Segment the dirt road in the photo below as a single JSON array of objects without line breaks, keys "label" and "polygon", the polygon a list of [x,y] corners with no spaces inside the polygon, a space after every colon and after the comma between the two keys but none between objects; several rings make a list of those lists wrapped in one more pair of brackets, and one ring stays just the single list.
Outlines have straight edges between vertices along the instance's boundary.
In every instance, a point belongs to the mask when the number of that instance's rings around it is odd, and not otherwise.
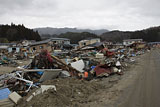
[{"label": "dirt road", "polygon": [[133,69],[136,73],[137,71],[137,76],[136,78],[132,78],[133,80],[130,85],[129,85],[123,90],[123,94],[121,95],[119,99],[114,105],[114,106],[116,105],[119,107],[160,107],[160,95],[159,97],[160,89],[160,50],[155,50],[151,52],[144,56],[140,62],[140,65],[139,65]]}]

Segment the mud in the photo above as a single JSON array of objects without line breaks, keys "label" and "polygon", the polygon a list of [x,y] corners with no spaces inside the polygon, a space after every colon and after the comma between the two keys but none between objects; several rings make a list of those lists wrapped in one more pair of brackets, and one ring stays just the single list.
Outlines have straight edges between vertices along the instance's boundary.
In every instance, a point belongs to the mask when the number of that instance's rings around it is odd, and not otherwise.
[{"label": "mud", "polygon": [[96,93],[98,90],[103,89],[104,89],[104,86],[93,81],[91,82],[86,81],[82,80],[78,80],[74,78],[66,78],[64,79],[58,79],[47,81],[46,80],[43,84],[51,85],[55,85],[56,87],[56,91],[52,90],[48,90],[48,91],[42,94],[35,96],[30,102],[26,104],[27,103],[22,103],[21,102],[20,107],[31,107],[29,106],[38,107],[46,107],[44,106],[53,107],[58,107],[75,106],[79,106],[84,104],[82,103],[86,103],[94,100],[88,99],[88,98],[91,94]]},{"label": "mud", "polygon": [[81,80],[80,80],[73,78],[64,78],[46,81],[42,84],[49,85],[55,85],[57,90],[56,91],[52,90],[48,90],[48,91],[42,94],[35,96],[31,101],[27,103],[25,98],[19,102],[18,107],[58,107],[81,107],[88,106],[88,104],[96,102],[100,100],[99,98],[103,95],[101,94],[108,91],[106,90],[110,88],[119,81],[121,78],[119,75],[114,75],[109,78],[105,78],[95,79],[91,81]]}]

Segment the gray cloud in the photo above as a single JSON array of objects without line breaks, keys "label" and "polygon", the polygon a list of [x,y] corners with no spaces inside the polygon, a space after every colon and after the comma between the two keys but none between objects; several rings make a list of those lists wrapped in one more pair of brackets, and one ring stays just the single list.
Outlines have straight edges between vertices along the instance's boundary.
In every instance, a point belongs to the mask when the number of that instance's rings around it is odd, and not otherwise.
[{"label": "gray cloud", "polygon": [[[21,0],[13,0],[15,1],[11,0],[0,0],[0,10],[2,11],[3,9],[4,13],[7,12],[9,12],[14,10],[19,9],[26,7],[30,4],[30,1],[28,0],[23,1]],[[6,11],[4,11],[4,10],[5,10]]]},{"label": "gray cloud", "polygon": [[88,28],[97,29],[102,28],[126,30],[133,30],[146,28],[151,26],[160,25],[160,14],[159,7],[160,1],[158,0],[120,0],[122,1],[116,0],[46,0],[0,0],[0,23],[5,24],[13,22],[17,24],[22,23],[28,27],[34,28],[35,27],[41,27],[45,26],[56,27],[69,27]]}]

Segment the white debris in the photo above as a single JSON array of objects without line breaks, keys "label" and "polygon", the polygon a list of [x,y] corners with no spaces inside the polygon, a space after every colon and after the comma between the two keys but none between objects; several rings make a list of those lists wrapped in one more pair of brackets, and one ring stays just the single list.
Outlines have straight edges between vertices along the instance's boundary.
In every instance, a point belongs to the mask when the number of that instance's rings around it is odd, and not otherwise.
[{"label": "white debris", "polygon": [[82,61],[84,60],[81,60],[71,63],[71,66],[77,70],[81,72],[84,72],[84,70],[83,70],[85,66],[84,62]]},{"label": "white debris", "polygon": [[9,97],[16,105],[17,103],[22,97],[18,94],[15,92],[14,92],[10,94]]},{"label": "white debris", "polygon": [[116,66],[121,66],[121,65],[120,61],[117,61],[116,64]]}]

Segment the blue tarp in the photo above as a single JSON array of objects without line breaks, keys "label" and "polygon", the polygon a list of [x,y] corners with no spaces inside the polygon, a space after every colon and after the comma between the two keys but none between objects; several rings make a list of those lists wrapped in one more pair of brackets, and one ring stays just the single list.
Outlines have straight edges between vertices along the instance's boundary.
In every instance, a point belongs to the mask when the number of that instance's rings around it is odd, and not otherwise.
[{"label": "blue tarp", "polygon": [[97,66],[91,66],[91,69],[93,69]]},{"label": "blue tarp", "polygon": [[37,74],[42,75],[43,75],[43,71],[38,71]]},{"label": "blue tarp", "polygon": [[10,90],[7,88],[3,88],[5,89],[1,89],[0,92],[0,100],[7,99],[9,95],[10,94],[11,94]]},{"label": "blue tarp", "polygon": [[[42,75],[43,75],[43,71],[38,71],[37,74]],[[36,69],[37,69],[37,67],[33,68]]]}]

